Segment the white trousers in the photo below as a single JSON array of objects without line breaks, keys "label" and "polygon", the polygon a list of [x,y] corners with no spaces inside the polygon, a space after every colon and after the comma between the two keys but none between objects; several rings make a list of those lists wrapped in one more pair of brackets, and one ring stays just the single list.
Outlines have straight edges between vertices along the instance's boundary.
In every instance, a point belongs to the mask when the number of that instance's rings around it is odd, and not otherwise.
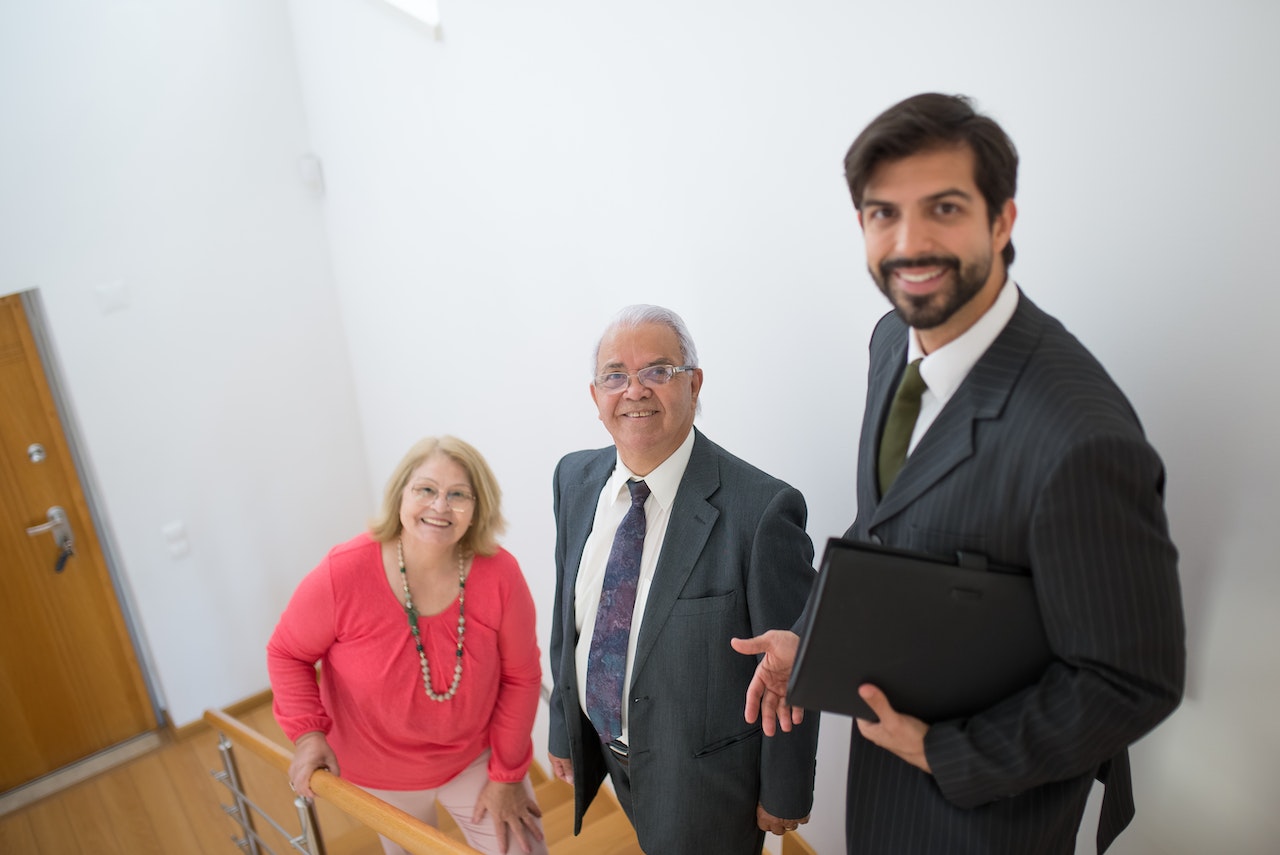
[{"label": "white trousers", "polygon": [[[492,818],[488,813],[479,823],[473,823],[471,819],[481,791],[488,781],[487,766],[490,752],[486,750],[465,769],[448,782],[437,788],[418,791],[391,791],[365,787],[366,791],[433,827],[438,827],[436,802],[448,812],[462,831],[469,845],[485,855],[501,855]],[[385,855],[410,855],[401,846],[386,838],[379,836]],[[508,829],[507,855],[516,855],[522,851],[514,833]],[[532,855],[548,855],[545,842],[533,840]],[[531,800],[534,796],[531,783],[527,775],[523,783]]]}]

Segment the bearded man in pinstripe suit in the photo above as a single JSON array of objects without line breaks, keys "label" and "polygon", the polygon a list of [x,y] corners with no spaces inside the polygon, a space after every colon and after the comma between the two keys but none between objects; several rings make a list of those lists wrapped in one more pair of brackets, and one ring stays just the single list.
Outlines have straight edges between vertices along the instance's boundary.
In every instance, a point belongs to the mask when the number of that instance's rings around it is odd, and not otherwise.
[{"label": "bearded man in pinstripe suit", "polygon": [[[984,554],[993,563],[1029,569],[1054,659],[1033,685],[965,719],[925,722],[893,710],[893,700],[871,684],[858,688],[879,721],[858,720],[850,751],[846,827],[849,853],[1010,853],[1072,853],[1092,781],[1106,785],[1096,842],[1103,852],[1135,814],[1127,748],[1171,713],[1182,696],[1185,672],[1184,625],[1175,551],[1164,511],[1165,470],[1125,396],[1079,341],[1027,298],[1010,278],[1018,154],[1001,128],[962,97],[927,94],[912,97],[884,112],[857,137],[846,158],[846,174],[866,243],[869,272],[895,308],[872,333],[867,399],[858,458],[858,516],[845,537],[949,556],[961,551]],[[799,637],[777,631],[733,644],[741,653],[765,653],[748,694],[748,720],[763,716],[765,733],[789,729],[804,713],[787,705],[784,692]],[[881,437],[890,403],[909,363],[916,360],[926,387],[901,471],[885,479],[879,470]]]}]

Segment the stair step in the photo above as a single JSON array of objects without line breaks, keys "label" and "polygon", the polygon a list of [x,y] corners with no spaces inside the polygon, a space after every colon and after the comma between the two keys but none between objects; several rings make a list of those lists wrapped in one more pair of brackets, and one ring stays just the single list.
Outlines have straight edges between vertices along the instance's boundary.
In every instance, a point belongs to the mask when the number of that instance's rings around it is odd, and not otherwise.
[{"label": "stair step", "polygon": [[324,838],[325,852],[329,855],[382,855],[383,850],[377,834],[365,826],[360,826],[335,838],[329,837]]},{"label": "stair step", "polygon": [[549,847],[554,855],[643,855],[637,840],[635,832],[625,814],[616,809],[606,815],[596,817],[584,822],[582,834],[576,837],[570,836],[558,839]]},{"label": "stair step", "polygon": [[544,814],[549,810],[567,801],[572,802],[574,794],[572,786],[562,781],[556,780],[546,780],[540,783],[535,783],[535,797]]},{"label": "stair step", "polygon": [[816,850],[797,833],[791,832],[783,836],[781,849],[782,855],[817,855]]},{"label": "stair step", "polygon": [[[544,812],[542,820],[545,838],[552,843],[573,837],[575,803],[570,799]],[[621,813],[620,807],[611,799],[596,798],[583,819],[584,830],[588,824],[598,820],[614,812]]]}]

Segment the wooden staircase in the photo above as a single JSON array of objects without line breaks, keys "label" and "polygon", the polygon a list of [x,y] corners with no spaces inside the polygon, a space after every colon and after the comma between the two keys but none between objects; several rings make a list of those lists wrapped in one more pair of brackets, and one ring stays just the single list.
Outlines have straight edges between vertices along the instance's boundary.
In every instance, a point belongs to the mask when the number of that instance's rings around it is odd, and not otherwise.
[{"label": "wooden staircase", "polygon": [[[537,800],[543,812],[543,829],[551,855],[643,855],[632,827],[613,794],[603,787],[584,818],[582,834],[573,836],[574,807],[572,786],[552,777],[535,761],[529,772]],[[328,855],[383,855],[376,833],[354,821],[322,800],[318,800],[316,805]],[[272,815],[288,817],[293,811],[287,787],[282,786],[281,774],[246,751],[236,751],[245,789],[254,791],[255,800],[274,805]],[[291,752],[292,746],[275,721],[268,703],[240,713],[234,718],[276,745]],[[463,834],[445,811],[439,811],[440,831],[453,840],[466,846]],[[513,843],[508,852],[520,852]]]},{"label": "wooden staircase", "polygon": [[[543,812],[543,828],[550,855],[643,855],[633,828],[610,789],[602,787],[585,816],[581,835],[573,836],[574,814],[573,787],[551,776],[535,761],[529,772],[537,800]],[[315,804],[327,855],[382,855],[382,849],[375,832],[321,798]],[[293,814],[292,797],[284,783],[282,772],[250,751],[237,751],[236,757],[245,791],[251,791],[255,801],[268,807],[273,817],[287,817]],[[291,753],[292,746],[272,716],[269,702],[240,712],[233,719],[280,748]],[[471,852],[461,831],[445,811],[439,811],[439,831],[463,852]],[[781,838],[781,855],[816,855],[815,851],[794,832]],[[770,849],[778,850],[778,839],[771,837]],[[508,852],[519,853],[519,848],[513,842]],[[269,838],[274,832],[267,827],[261,831]],[[273,851],[289,851],[287,844],[282,848]]]}]

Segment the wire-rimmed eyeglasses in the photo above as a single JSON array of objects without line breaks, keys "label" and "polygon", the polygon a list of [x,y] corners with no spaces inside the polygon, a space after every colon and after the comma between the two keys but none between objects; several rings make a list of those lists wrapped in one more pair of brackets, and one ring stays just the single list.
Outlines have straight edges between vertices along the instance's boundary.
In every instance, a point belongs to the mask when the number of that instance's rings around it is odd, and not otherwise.
[{"label": "wire-rimmed eyeglasses", "polygon": [[435,485],[423,483],[418,483],[410,486],[409,493],[414,500],[426,506],[434,506],[440,495],[444,496],[446,506],[449,510],[461,512],[471,509],[476,501],[476,497],[471,493],[458,489],[453,489],[443,492]]},{"label": "wire-rimmed eyeglasses", "polygon": [[596,376],[593,381],[595,386],[605,392],[616,392],[627,388],[630,384],[630,378],[635,377],[639,383],[647,387],[663,385],[669,382],[674,375],[692,370],[696,367],[689,365],[676,366],[664,364],[649,366],[633,373],[628,373],[619,371],[602,373]]}]

